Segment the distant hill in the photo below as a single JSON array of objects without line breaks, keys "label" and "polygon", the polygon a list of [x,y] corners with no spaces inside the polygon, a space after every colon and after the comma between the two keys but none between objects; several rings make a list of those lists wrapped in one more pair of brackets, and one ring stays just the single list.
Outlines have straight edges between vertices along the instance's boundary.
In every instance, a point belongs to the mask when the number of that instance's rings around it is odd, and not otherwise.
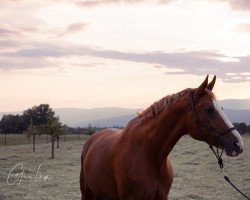
[{"label": "distant hill", "polygon": [[[69,125],[75,127],[80,126],[87,126],[89,123],[94,126],[107,127],[111,127],[115,125],[122,126],[126,126],[127,123],[132,119],[136,117],[136,112],[133,113],[133,114],[118,116],[111,117],[107,118],[101,118],[97,119],[87,120],[76,119],[70,123],[68,123],[61,118],[61,121],[68,124]],[[244,122],[249,125],[250,123],[250,110],[240,110],[224,109],[224,111],[227,116],[231,122]]]},{"label": "distant hill", "polygon": [[[61,122],[65,123],[70,126],[75,127],[80,126],[78,127],[88,126],[89,123],[94,126],[107,127],[111,127],[116,125],[121,126],[125,126],[129,121],[137,116],[138,109],[117,108],[109,107],[104,108],[83,109],[71,108],[63,108],[55,109],[56,114],[60,116]],[[244,108],[248,108],[248,101],[250,104],[250,99],[246,100],[247,101],[241,100],[226,100],[220,101],[220,105],[224,106],[224,111],[226,115],[227,115],[231,122],[245,122],[246,124],[250,124],[250,107],[247,109]],[[234,109],[228,109],[232,107]],[[244,110],[241,110],[242,107]]]},{"label": "distant hill", "polygon": [[129,121],[137,116],[136,114],[131,114],[129,115],[120,116],[116,117],[108,118],[104,119],[94,120],[90,122],[92,126],[93,125],[101,127],[106,127],[121,126],[125,127]]},{"label": "distant hill", "polygon": [[250,99],[228,99],[226,100],[221,100],[219,101],[221,106],[225,107],[224,108],[236,110],[250,110]]},{"label": "distant hill", "polygon": [[[97,108],[95,109],[91,109],[87,110],[83,109],[67,109],[67,113],[63,108],[63,110],[59,109],[55,109],[56,112],[60,117],[61,122],[65,123],[70,126],[75,127],[79,126],[80,127],[84,126],[88,126],[89,123],[94,126],[107,127],[111,127],[115,125],[122,126],[126,126],[126,125],[129,121],[137,116],[137,113],[138,109],[113,108]],[[224,111],[226,115],[227,115],[231,122],[245,122],[246,124],[250,124],[250,110],[236,110],[224,108]]]},{"label": "distant hill", "polygon": [[[73,127],[82,127],[87,126],[90,124],[89,123],[94,126],[107,127],[112,127],[113,125],[124,126],[126,125],[128,121],[129,121],[137,115],[136,112],[137,114],[138,109],[119,108],[111,107],[105,107],[101,108],[86,109],[76,108],[58,108],[54,109],[55,113],[60,117],[60,121],[63,123]],[[13,115],[22,114],[22,112],[0,112],[0,120],[4,114],[11,114]]]},{"label": "distant hill", "polygon": [[248,125],[250,125],[250,110],[236,110],[228,109],[224,109],[224,111],[226,115],[232,123],[233,122],[244,122]]},{"label": "distant hill", "polygon": [[[132,119],[137,116],[138,109],[117,108],[113,107],[105,107],[103,108],[84,109],[76,108],[60,108],[54,109],[57,115],[59,115],[61,122],[73,127],[81,127],[88,126],[89,123],[94,126],[106,127],[110,127],[118,125],[119,126],[124,126]],[[246,124],[250,124],[250,99],[239,100],[233,99],[227,100],[221,100],[220,103],[224,108],[224,110],[231,122],[245,122]],[[8,113],[0,112],[0,120],[4,114],[22,114],[22,112],[14,112]]]},{"label": "distant hill", "polygon": [[88,126],[89,123],[94,126],[98,126],[102,127],[105,126],[109,127],[115,125],[121,126],[125,126],[129,120],[135,117],[138,109],[117,108],[111,107],[106,107],[102,108],[85,109],[69,108],[61,108],[55,109],[56,115],[59,115],[60,119],[61,122],[65,123],[70,126],[74,127],[78,127]]}]

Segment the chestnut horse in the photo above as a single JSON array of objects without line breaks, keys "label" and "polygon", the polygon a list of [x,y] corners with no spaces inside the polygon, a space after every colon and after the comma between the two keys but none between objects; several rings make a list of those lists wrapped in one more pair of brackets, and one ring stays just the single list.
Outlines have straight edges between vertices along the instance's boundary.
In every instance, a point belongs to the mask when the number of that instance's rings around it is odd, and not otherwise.
[{"label": "chestnut horse", "polygon": [[208,75],[205,80],[198,88],[192,89],[186,89],[176,94],[167,96],[156,102],[135,118],[129,122],[125,129],[109,129],[103,130],[94,134],[88,139],[84,145],[81,158],[80,187],[82,195],[82,200],[167,200],[173,179],[173,171],[168,156],[171,151],[177,142],[183,135],[188,134],[196,140],[204,141],[211,145],[225,150],[228,156],[238,156],[243,150],[243,141],[239,134],[227,118],[218,104],[212,90],[216,80],[216,77],[208,84]]}]

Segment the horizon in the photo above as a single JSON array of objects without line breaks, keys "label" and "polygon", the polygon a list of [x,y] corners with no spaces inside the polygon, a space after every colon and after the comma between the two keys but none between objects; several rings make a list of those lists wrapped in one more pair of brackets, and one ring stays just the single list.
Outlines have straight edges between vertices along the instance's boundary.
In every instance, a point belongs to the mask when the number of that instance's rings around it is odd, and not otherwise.
[{"label": "horizon", "polygon": [[[87,108],[75,107],[51,107],[51,105],[49,105],[52,110],[61,109],[74,109],[89,110],[100,109],[107,108],[114,109],[112,108],[117,109],[122,109],[139,110],[143,110],[145,109],[154,103],[153,101],[152,103],[145,107],[141,108],[137,107],[139,108],[133,107],[126,107],[110,106],[94,107]],[[0,113],[20,113],[28,109],[33,107],[34,106],[39,106],[41,104],[46,104],[48,103],[41,103],[36,105],[34,105],[29,107],[22,110],[5,111],[0,111]],[[236,101],[240,100],[244,101],[249,100],[250,102],[250,98],[245,98],[247,99],[221,99],[217,101],[221,102],[220,101],[237,100]],[[226,109],[230,109],[234,110],[234,109],[235,108],[231,108],[225,107]],[[243,109],[246,110],[250,110],[250,109]],[[158,98],[156,101],[159,100]],[[236,110],[238,110],[239,109],[235,109]]]},{"label": "horizon", "polygon": [[[115,125],[121,126],[125,126],[129,121],[137,116],[137,113],[145,109],[128,108],[114,107],[101,107],[97,108],[88,109],[76,108],[51,108],[55,111],[55,115],[59,117],[61,123],[65,124],[71,127],[86,127],[90,124],[96,126],[107,127],[111,127]],[[249,118],[250,112],[250,98],[248,102],[226,102],[219,104],[224,107],[224,111],[225,113],[233,123],[241,123],[250,124]],[[23,110],[19,112],[0,112],[0,118],[5,115],[17,115],[22,116]],[[237,105],[233,108],[232,105]]]},{"label": "horizon", "polygon": [[61,0],[57,1],[49,0],[26,1],[5,0],[1,2],[0,15],[0,112],[14,112],[27,109],[42,102],[46,102],[53,108],[76,108],[89,109],[99,107],[145,108],[166,95],[178,92],[188,87],[193,88],[198,87],[208,74],[218,76],[214,91],[219,100],[228,99],[250,99],[250,42],[250,1],[246,0],[239,1],[223,0],[205,1],[193,0],[175,0],[109,1]]}]

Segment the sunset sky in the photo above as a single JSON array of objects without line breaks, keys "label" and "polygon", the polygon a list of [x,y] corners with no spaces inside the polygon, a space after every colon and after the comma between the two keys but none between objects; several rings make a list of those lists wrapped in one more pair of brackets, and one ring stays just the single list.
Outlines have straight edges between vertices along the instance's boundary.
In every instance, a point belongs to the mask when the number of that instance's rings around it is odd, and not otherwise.
[{"label": "sunset sky", "polygon": [[207,73],[211,75],[216,74],[218,78],[215,90],[218,99],[237,99],[250,98],[250,0],[129,0],[0,0],[0,112],[11,111],[20,111],[42,103],[49,103],[52,108],[68,107],[73,108],[112,107],[144,108],[165,95],[177,92],[188,87],[197,87],[204,79]]}]

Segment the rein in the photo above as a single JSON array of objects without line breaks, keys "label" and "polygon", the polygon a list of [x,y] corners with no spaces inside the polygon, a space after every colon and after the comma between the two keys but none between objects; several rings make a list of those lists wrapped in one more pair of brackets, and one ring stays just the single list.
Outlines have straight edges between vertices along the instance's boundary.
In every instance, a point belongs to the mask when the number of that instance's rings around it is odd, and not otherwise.
[{"label": "rein", "polygon": [[[212,145],[207,142],[207,140],[205,140],[208,144],[210,149],[212,150],[218,161],[219,166],[221,170],[221,173],[224,179],[237,191],[248,200],[250,200],[250,198],[234,185],[229,178],[225,172],[224,167],[223,161],[222,159],[222,155],[224,151],[224,149],[222,149],[221,154],[216,146],[216,152],[214,149]],[[233,130],[236,130],[236,128],[234,127],[228,129],[222,132],[215,130],[212,126],[212,128],[209,127],[204,124],[203,123],[203,127],[204,127],[210,131],[215,133],[219,138],[220,141],[222,139],[220,138]],[[195,105],[194,92],[191,93],[192,103],[192,109],[194,113],[196,123],[200,133],[202,133],[201,128],[200,120],[199,119],[196,109]]]},{"label": "rein", "polygon": [[221,153],[219,154],[218,148],[217,147],[217,151],[216,153],[212,145],[210,144],[209,146],[212,150],[218,160],[218,163],[221,170],[221,173],[224,179],[237,191],[243,196],[247,199],[250,200],[250,198],[245,194],[234,184],[233,184],[227,175],[224,169],[224,163],[223,165],[222,155],[224,151],[223,149]]}]

